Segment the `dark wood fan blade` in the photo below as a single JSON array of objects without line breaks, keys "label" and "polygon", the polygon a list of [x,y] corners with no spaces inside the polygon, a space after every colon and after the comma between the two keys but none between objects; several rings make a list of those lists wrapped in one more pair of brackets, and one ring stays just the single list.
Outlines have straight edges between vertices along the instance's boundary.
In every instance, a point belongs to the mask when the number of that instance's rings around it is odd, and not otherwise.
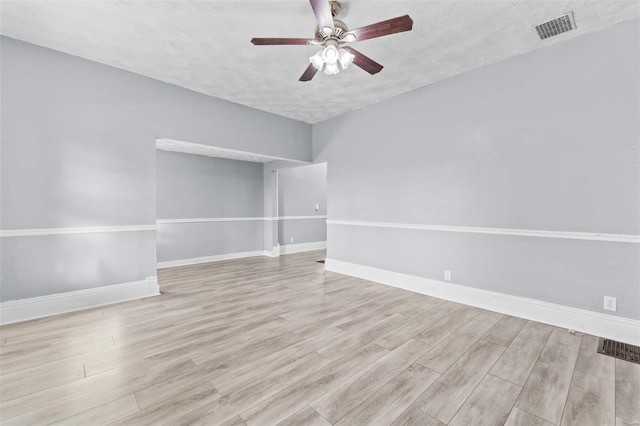
[{"label": "dark wood fan blade", "polygon": [[348,46],[344,46],[343,48],[354,55],[353,64],[361,68],[367,72],[373,75],[379,72],[383,69],[383,66],[356,50]]},{"label": "dark wood fan blade", "polygon": [[310,39],[306,38],[252,38],[251,43],[255,45],[305,45],[309,43]]},{"label": "dark wood fan blade", "polygon": [[310,3],[316,17],[320,29],[327,27],[334,28],[333,15],[332,17],[331,8],[328,0],[309,0]]},{"label": "dark wood fan blade", "polygon": [[358,28],[348,31],[356,36],[356,41],[360,41],[411,30],[413,25],[413,21],[408,14],[403,16],[394,18]]},{"label": "dark wood fan blade", "polygon": [[309,65],[300,78],[299,81],[309,81],[314,77],[318,70],[313,64],[309,64]]}]

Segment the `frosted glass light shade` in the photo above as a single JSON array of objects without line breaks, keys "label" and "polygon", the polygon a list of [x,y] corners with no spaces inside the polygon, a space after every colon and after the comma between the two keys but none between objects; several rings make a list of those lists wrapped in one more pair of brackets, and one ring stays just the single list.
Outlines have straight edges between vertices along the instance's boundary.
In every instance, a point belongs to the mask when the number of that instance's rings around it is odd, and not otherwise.
[{"label": "frosted glass light shade", "polygon": [[339,69],[338,65],[336,63],[330,64],[332,63],[327,63],[324,70],[325,74],[333,75],[334,74],[338,74],[340,70]]},{"label": "frosted glass light shade", "polygon": [[339,58],[339,54],[338,49],[336,46],[332,45],[328,45],[322,52],[322,56],[326,64],[336,64]]},{"label": "frosted glass light shade", "polygon": [[324,64],[324,59],[323,61],[322,55],[323,51],[321,50],[314,55],[309,58],[309,60],[314,66],[316,69],[321,70]]},{"label": "frosted glass light shade", "polygon": [[351,63],[353,60],[355,56],[351,53],[346,50],[341,48],[340,50],[339,48],[339,61],[342,68],[342,69],[346,69]]},{"label": "frosted glass light shade", "polygon": [[337,74],[348,67],[354,59],[354,55],[348,51],[342,48],[338,48],[336,44],[330,44],[309,58],[310,63],[318,70],[323,70],[325,73],[330,75]]}]

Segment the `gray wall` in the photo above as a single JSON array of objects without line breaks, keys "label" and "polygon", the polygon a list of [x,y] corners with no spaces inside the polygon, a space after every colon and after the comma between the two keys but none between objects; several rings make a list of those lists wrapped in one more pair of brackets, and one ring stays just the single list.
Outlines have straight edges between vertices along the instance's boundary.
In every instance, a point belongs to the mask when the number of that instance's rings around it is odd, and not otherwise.
[{"label": "gray wall", "polygon": [[[156,162],[157,178],[157,219],[231,218],[263,217],[263,167],[261,163],[257,163],[162,151],[158,149]],[[263,221],[230,221],[219,222],[158,224],[158,233],[157,257],[159,262],[250,251],[261,251],[263,247]]]},{"label": "gray wall", "polygon": [[[326,163],[315,164],[288,168],[278,169],[278,216],[327,216],[327,167]],[[297,244],[313,242],[326,241],[326,218],[317,219],[281,219],[278,223],[278,239],[280,245]],[[315,211],[315,204],[319,204],[319,210]],[[294,242],[290,242],[290,238],[294,238]]]},{"label": "gray wall", "polygon": [[[310,126],[305,124],[200,94],[135,74],[4,37],[0,37],[1,62],[0,77],[2,124],[0,132],[2,156],[0,160],[0,230],[94,226],[153,225],[156,219],[155,178],[155,138],[163,137],[307,161],[311,158]],[[155,232],[140,232],[0,238],[0,301],[12,300],[140,280],[155,275]]]},{"label": "gray wall", "polygon": [[[277,177],[278,169],[289,167],[299,166],[301,163],[279,160],[268,162],[263,164],[264,204],[264,216],[269,218],[278,216],[277,183]],[[265,221],[264,226],[264,249],[273,253],[274,248],[278,247],[278,221]]]},{"label": "gray wall", "polygon": [[[640,234],[640,149],[639,19],[488,66],[313,126],[314,161],[328,161],[329,219],[342,220],[628,234]],[[614,243],[508,236],[328,225],[328,258],[441,280],[445,269],[451,270],[455,283],[602,312],[603,295],[618,297],[618,316],[640,319],[640,253],[639,244]]]},{"label": "gray wall", "polygon": [[139,281],[156,275],[155,268],[156,234],[153,230],[142,232],[124,232],[16,237],[0,239],[0,261],[1,279],[0,285],[1,301],[16,300],[110,285]]}]

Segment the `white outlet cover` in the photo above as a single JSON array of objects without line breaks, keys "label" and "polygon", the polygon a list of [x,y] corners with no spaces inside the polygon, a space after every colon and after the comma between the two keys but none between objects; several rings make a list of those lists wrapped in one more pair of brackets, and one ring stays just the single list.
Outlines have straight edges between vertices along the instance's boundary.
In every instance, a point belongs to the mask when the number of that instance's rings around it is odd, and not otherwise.
[{"label": "white outlet cover", "polygon": [[293,243],[294,242],[294,238],[292,237],[290,237],[290,243]]},{"label": "white outlet cover", "polygon": [[604,298],[603,309],[606,310],[616,312],[617,310],[617,298],[608,296],[604,296]]},{"label": "white outlet cover", "polygon": [[444,271],[444,277],[445,281],[446,281],[450,282],[452,278],[451,277],[451,271]]}]

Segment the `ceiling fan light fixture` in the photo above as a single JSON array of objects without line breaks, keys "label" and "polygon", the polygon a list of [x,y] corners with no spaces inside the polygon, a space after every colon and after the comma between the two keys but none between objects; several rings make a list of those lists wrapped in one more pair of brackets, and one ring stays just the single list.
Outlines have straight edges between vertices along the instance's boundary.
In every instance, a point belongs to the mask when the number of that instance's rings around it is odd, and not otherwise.
[{"label": "ceiling fan light fixture", "polygon": [[343,70],[345,69],[351,64],[355,57],[353,54],[344,49],[340,48],[339,51],[339,61],[341,66]]},{"label": "ceiling fan light fixture", "polygon": [[341,9],[338,0],[308,0],[316,18],[317,25],[314,32],[314,38],[252,38],[251,43],[255,45],[311,45],[324,46],[322,50],[309,57],[309,64],[298,81],[309,82],[319,70],[327,74],[336,74],[350,66],[351,62],[373,76],[382,70],[383,66],[355,49],[343,46],[343,44],[371,39],[413,30],[413,21],[409,15],[405,15],[352,29],[336,17]]},{"label": "ceiling fan light fixture", "polygon": [[339,72],[340,71],[338,66],[337,63],[327,63],[324,70],[324,73],[330,75],[338,74]]},{"label": "ceiling fan light fixture", "polygon": [[339,53],[338,49],[334,44],[330,44],[326,46],[322,52],[322,57],[325,63],[327,64],[331,64],[335,65],[338,61],[340,56]]},{"label": "ceiling fan light fixture", "polygon": [[337,44],[331,43],[319,51],[309,58],[310,63],[318,70],[323,70],[325,74],[332,75],[337,74],[342,70],[346,69],[353,60],[354,59],[354,55],[345,49],[339,48]]},{"label": "ceiling fan light fixture", "polygon": [[316,69],[321,70],[325,63],[322,54],[323,54],[323,50],[321,50],[309,58],[309,60],[313,65]]},{"label": "ceiling fan light fixture", "polygon": [[356,35],[352,33],[346,33],[342,38],[341,40],[345,42],[354,42],[356,39]]},{"label": "ceiling fan light fixture", "polygon": [[321,31],[325,36],[329,37],[333,33],[334,29],[330,27],[323,27],[321,30]]}]

